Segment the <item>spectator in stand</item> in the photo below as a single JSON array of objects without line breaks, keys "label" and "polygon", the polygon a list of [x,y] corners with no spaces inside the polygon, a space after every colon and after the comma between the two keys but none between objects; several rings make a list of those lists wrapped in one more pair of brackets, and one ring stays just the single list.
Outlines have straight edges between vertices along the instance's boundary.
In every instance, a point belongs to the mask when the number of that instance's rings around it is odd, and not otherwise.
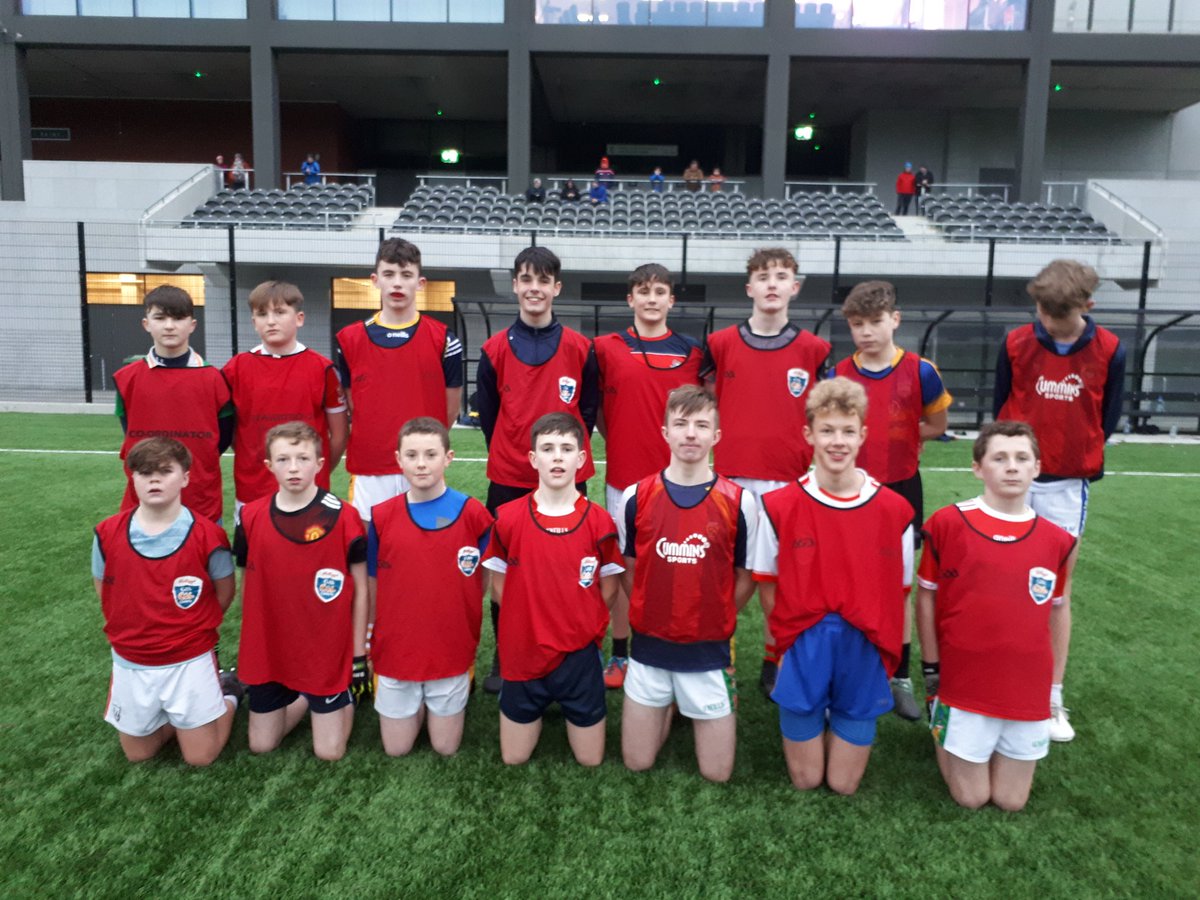
[{"label": "spectator in stand", "polygon": [[236,190],[244,190],[248,188],[248,171],[243,157],[241,153],[235,153],[233,162],[229,172],[228,182],[231,189]]},{"label": "spectator in stand", "polygon": [[568,179],[565,184],[561,192],[561,199],[565,201],[574,202],[580,200],[580,191],[573,179]]},{"label": "spectator in stand", "polygon": [[721,172],[720,167],[714,167],[709,179],[711,187],[711,191],[715,193],[720,192],[725,181],[725,177]]},{"label": "spectator in stand", "polygon": [[321,169],[319,163],[313,153],[309,153],[300,167],[300,172],[304,176],[303,183],[306,185],[316,185],[321,183]]},{"label": "spectator in stand", "polygon": [[665,178],[662,172],[661,166],[656,166],[649,178],[650,189],[652,192],[661,193],[664,191]]},{"label": "spectator in stand", "polygon": [[924,199],[929,194],[934,183],[934,174],[928,169],[926,165],[922,164],[915,175],[916,203],[916,212],[920,215],[923,211]]},{"label": "spectator in stand", "polygon": [[229,170],[225,163],[224,155],[218,154],[215,158],[214,164],[216,171],[216,178],[218,189],[222,189],[228,185]]},{"label": "spectator in stand", "polygon": [[603,182],[597,180],[592,182],[591,188],[589,192],[589,197],[593,205],[607,204],[608,200],[608,194],[606,186]]},{"label": "spectator in stand", "polygon": [[541,203],[545,201],[546,197],[546,192],[543,186],[541,179],[535,177],[532,181],[531,185],[525,193],[525,198],[528,203]]},{"label": "spectator in stand", "polygon": [[908,215],[910,206],[916,191],[916,181],[912,163],[906,161],[902,172],[897,176],[896,185],[897,201],[895,215]]},{"label": "spectator in stand", "polygon": [[615,179],[615,172],[611,169],[608,156],[605,156],[600,159],[600,164],[594,174],[596,180],[607,190],[613,187]]},{"label": "spectator in stand", "polygon": [[692,192],[700,192],[705,174],[699,165],[698,160],[693,159],[690,164],[682,173],[682,177],[685,183],[685,189]]}]

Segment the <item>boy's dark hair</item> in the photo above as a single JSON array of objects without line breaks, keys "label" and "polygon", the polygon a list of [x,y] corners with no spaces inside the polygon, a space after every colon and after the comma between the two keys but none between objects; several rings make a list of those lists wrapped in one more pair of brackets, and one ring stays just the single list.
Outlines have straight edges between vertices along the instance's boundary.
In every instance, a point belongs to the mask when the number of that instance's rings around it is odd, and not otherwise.
[{"label": "boy's dark hair", "polygon": [[714,427],[719,426],[719,416],[717,400],[714,394],[708,389],[698,385],[687,384],[674,389],[668,393],[664,418],[664,425],[668,425],[673,414],[680,415],[686,417],[708,409],[712,409]]},{"label": "boy's dark hair", "polygon": [[450,441],[448,429],[439,420],[426,416],[421,416],[408,420],[402,427],[399,433],[398,450],[402,445],[405,437],[412,435],[435,435],[439,437],[444,451],[450,451]]},{"label": "boy's dark hair", "polygon": [[178,463],[184,472],[189,471],[192,464],[192,455],[187,447],[177,440],[164,437],[150,437],[140,441],[131,448],[126,457],[125,463],[130,472],[145,475],[168,470],[172,463]]},{"label": "boy's dark hair", "polygon": [[772,264],[777,264],[790,269],[796,274],[798,270],[798,264],[792,253],[785,248],[780,247],[756,249],[748,260],[746,265],[747,275],[751,275],[756,271],[767,269]]},{"label": "boy's dark hair", "polygon": [[268,311],[273,308],[287,306],[299,311],[303,309],[303,296],[298,287],[288,282],[275,280],[271,280],[259,284],[251,291],[248,301],[249,308],[255,313]]},{"label": "boy's dark hair", "polygon": [[632,294],[635,289],[642,285],[657,282],[665,285],[672,294],[674,289],[669,270],[663,265],[655,263],[648,263],[635,268],[628,278],[628,293]]},{"label": "boy's dark hair", "polygon": [[313,444],[319,456],[323,451],[323,443],[321,437],[316,430],[306,423],[301,421],[291,421],[273,427],[267,432],[265,443],[266,458],[269,459],[271,455],[271,446],[274,441],[282,439],[292,443],[309,442]]},{"label": "boy's dark hair", "polygon": [[155,306],[162,311],[167,317],[174,319],[184,319],[194,317],[194,306],[192,298],[187,291],[173,285],[160,285],[145,294],[143,303],[147,316]]},{"label": "boy's dark hair", "polygon": [[1025,436],[1029,439],[1035,459],[1040,459],[1040,448],[1033,428],[1026,422],[1007,420],[1000,420],[985,424],[981,428],[972,448],[972,455],[974,463],[980,463],[986,454],[989,441],[993,436],[1017,437]]},{"label": "boy's dark hair", "polygon": [[880,314],[890,314],[896,310],[896,296],[894,286],[889,282],[879,280],[863,282],[857,285],[849,292],[842,306],[842,314],[847,319],[854,317],[871,318]]},{"label": "boy's dark hair", "polygon": [[1059,259],[1051,262],[1027,284],[1026,289],[1037,305],[1045,314],[1055,319],[1067,318],[1077,309],[1086,310],[1088,303],[1099,284],[1099,277],[1093,268],[1073,260]]},{"label": "boy's dark hair", "polygon": [[380,243],[375,260],[376,270],[382,261],[394,265],[415,265],[419,271],[421,267],[421,252],[415,244],[400,238],[390,238]]},{"label": "boy's dark hair", "polygon": [[513,266],[513,274],[514,278],[518,276],[523,268],[529,268],[535,275],[544,276],[551,276],[555,282],[560,281],[561,267],[561,261],[552,251],[545,247],[535,246],[525,248],[516,256]]},{"label": "boy's dark hair", "polygon": [[806,417],[808,425],[812,425],[817,415],[824,413],[835,413],[857,416],[861,422],[865,422],[867,410],[867,396],[865,390],[860,384],[842,376],[821,381],[809,391],[806,403]]},{"label": "boy's dark hair", "polygon": [[568,413],[556,412],[544,415],[535,422],[531,429],[531,449],[535,449],[539,437],[545,435],[560,435],[573,437],[581,450],[584,446],[585,436],[583,426],[578,420]]}]

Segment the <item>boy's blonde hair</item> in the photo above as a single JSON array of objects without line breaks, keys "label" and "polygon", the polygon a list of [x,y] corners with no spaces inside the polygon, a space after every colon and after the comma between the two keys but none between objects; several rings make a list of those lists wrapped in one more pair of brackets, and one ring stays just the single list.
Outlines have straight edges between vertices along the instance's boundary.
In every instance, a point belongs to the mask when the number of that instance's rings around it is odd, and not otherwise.
[{"label": "boy's blonde hair", "polygon": [[184,472],[188,472],[192,464],[192,455],[187,447],[177,440],[164,437],[152,437],[141,440],[130,449],[125,460],[126,466],[130,472],[145,475],[169,470],[172,463],[178,463]]},{"label": "boy's blonde hair", "polygon": [[402,447],[404,438],[411,435],[434,435],[439,437],[444,451],[450,451],[450,441],[448,429],[439,420],[426,416],[421,416],[408,420],[402,427],[399,433],[398,448]]},{"label": "boy's blonde hair", "polygon": [[818,415],[832,413],[856,416],[861,422],[865,422],[867,410],[867,396],[864,388],[859,384],[847,378],[839,376],[829,380],[821,381],[810,390],[806,404],[806,422],[811,426]]},{"label": "boy's blonde hair", "polygon": [[719,416],[717,400],[714,394],[706,388],[696,385],[688,384],[676,388],[669,392],[664,415],[664,425],[668,425],[673,414],[687,417],[706,410],[712,409],[714,427],[719,427]]},{"label": "boy's blonde hair", "polygon": [[1093,268],[1073,260],[1060,259],[1052,261],[1027,284],[1026,289],[1037,305],[1048,316],[1055,319],[1065,318],[1078,310],[1086,310],[1090,299],[1099,285],[1099,277]]},{"label": "boy's blonde hair", "polygon": [[756,271],[767,269],[773,263],[789,269],[794,273],[798,273],[798,265],[796,259],[786,248],[775,247],[773,248],[760,248],[755,251],[748,260],[746,265],[747,275],[751,275]]},{"label": "boy's blonde hair", "polygon": [[266,312],[273,308],[284,306],[290,307],[300,312],[303,308],[303,295],[296,285],[284,281],[271,280],[258,284],[251,292],[248,301],[249,307],[253,313]]},{"label": "boy's blonde hair", "polygon": [[879,314],[890,314],[896,310],[896,296],[894,286],[887,281],[867,281],[857,285],[849,292],[842,306],[842,315],[848,319],[852,317],[872,318]]},{"label": "boy's blonde hair", "polygon": [[990,439],[995,436],[1016,437],[1027,437],[1030,442],[1033,454],[1035,459],[1040,459],[1040,448],[1033,428],[1026,422],[1007,420],[998,420],[982,426],[972,448],[972,456],[975,463],[980,463],[986,454]]},{"label": "boy's blonde hair", "polygon": [[266,457],[270,459],[272,443],[278,440],[285,440],[292,443],[308,442],[312,443],[318,455],[323,451],[323,443],[320,435],[307,423],[299,421],[292,421],[272,427],[267,433],[265,443]]}]

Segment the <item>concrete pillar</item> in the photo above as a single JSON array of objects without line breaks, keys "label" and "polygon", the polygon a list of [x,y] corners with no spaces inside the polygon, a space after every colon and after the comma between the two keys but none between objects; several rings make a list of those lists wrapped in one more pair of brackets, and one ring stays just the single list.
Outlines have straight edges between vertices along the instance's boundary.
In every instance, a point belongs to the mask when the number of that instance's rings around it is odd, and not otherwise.
[{"label": "concrete pillar", "polygon": [[530,52],[525,48],[519,46],[508,50],[507,96],[507,159],[508,193],[522,193],[530,180],[531,153],[532,69]]},{"label": "concrete pillar", "polygon": [[23,161],[32,157],[31,138],[31,122],[27,80],[25,50],[14,43],[11,33],[0,32],[0,200],[21,201],[25,200]]},{"label": "concrete pillar", "polygon": [[278,76],[274,49],[264,44],[256,43],[251,47],[251,88],[253,153],[251,160],[255,172],[252,186],[256,188],[269,189],[281,186],[281,165],[280,118]]}]

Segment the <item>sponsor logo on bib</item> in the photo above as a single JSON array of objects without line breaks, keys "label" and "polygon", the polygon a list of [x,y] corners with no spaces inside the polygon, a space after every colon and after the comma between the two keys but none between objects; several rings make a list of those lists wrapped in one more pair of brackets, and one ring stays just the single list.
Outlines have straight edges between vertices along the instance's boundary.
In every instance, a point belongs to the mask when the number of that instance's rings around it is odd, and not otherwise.
[{"label": "sponsor logo on bib", "polygon": [[457,553],[457,565],[463,575],[469,577],[474,574],[478,566],[480,559],[480,553],[477,547],[470,546],[462,546]]},{"label": "sponsor logo on bib", "polygon": [[787,387],[792,396],[798,398],[803,395],[810,381],[810,375],[808,371],[802,368],[792,368],[787,371]]},{"label": "sponsor logo on bib", "polygon": [[314,580],[314,589],[317,596],[323,603],[329,603],[339,596],[345,585],[345,575],[341,571],[331,568],[321,568],[316,574]]},{"label": "sponsor logo on bib", "polygon": [[1056,573],[1043,567],[1034,567],[1030,569],[1028,582],[1030,595],[1037,605],[1041,605],[1052,598],[1056,581]]},{"label": "sponsor logo on bib", "polygon": [[597,571],[599,566],[599,562],[597,557],[588,556],[581,559],[579,574],[579,585],[584,588],[590,588],[595,582]]},{"label": "sponsor logo on bib", "polygon": [[710,547],[710,543],[706,537],[698,533],[692,533],[683,542],[673,542],[661,537],[656,543],[655,548],[658,556],[670,563],[689,565],[697,565],[699,561],[705,558],[706,551]]},{"label": "sponsor logo on bib", "polygon": [[559,378],[558,387],[560,400],[566,404],[570,404],[576,396],[577,384],[576,380],[569,377],[564,376]]},{"label": "sponsor logo on bib", "polygon": [[1039,376],[1035,386],[1036,393],[1047,400],[1074,402],[1080,395],[1084,387],[1083,379],[1079,374],[1073,373],[1066,376],[1060,381],[1053,381],[1043,376]]},{"label": "sponsor logo on bib", "polygon": [[175,604],[181,609],[186,610],[193,606],[200,599],[203,583],[201,578],[194,576],[179,576],[173,581],[172,593]]}]

